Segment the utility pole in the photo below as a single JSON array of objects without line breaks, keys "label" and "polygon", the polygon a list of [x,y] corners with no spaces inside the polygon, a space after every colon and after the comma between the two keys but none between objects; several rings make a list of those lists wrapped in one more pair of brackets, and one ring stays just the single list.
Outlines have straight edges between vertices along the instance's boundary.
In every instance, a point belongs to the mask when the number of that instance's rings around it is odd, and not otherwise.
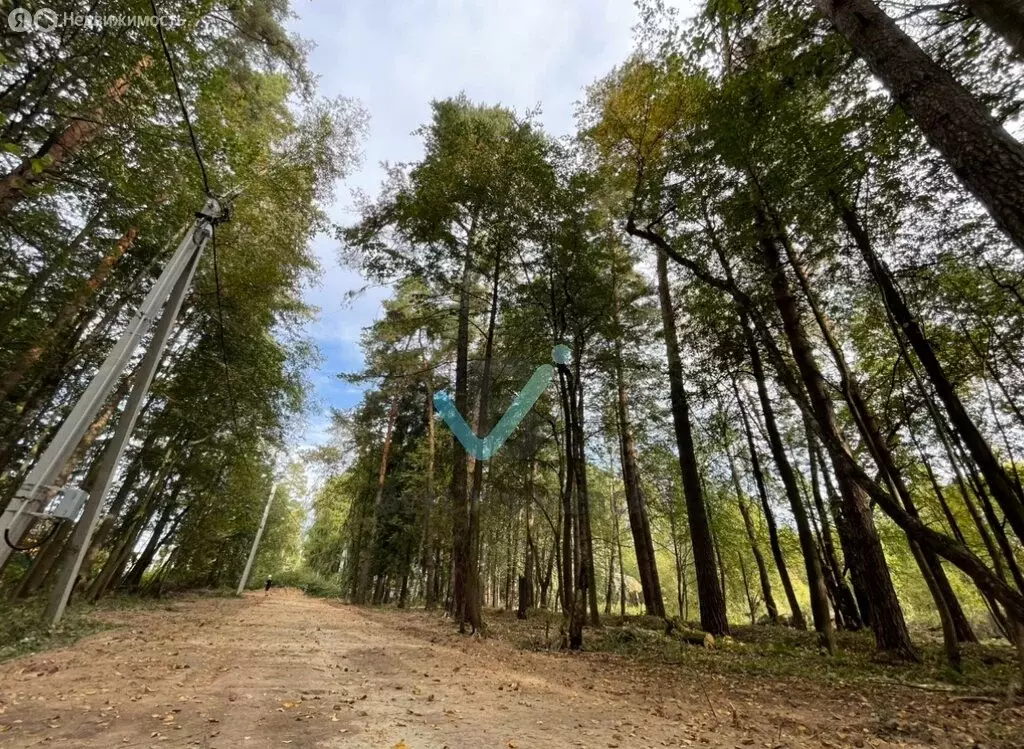
[{"label": "utility pole", "polygon": [[200,255],[194,254],[187,269],[179,278],[167,302],[152,339],[142,361],[134,384],[112,438],[105,448],[99,472],[70,542],[69,553],[65,555],[66,564],[59,571],[56,585],[52,588],[49,601],[43,619],[46,626],[53,627],[60,621],[75,584],[82,562],[87,552],[98,520],[115,475],[115,471],[133,430],[145,398],[161,360],[167,342],[195,272]]},{"label": "utility pole", "polygon": [[178,247],[125,330],[73,408],[0,517],[0,569],[26,533],[34,516],[44,509],[50,495],[44,490],[61,488],[51,486],[85,433],[163,308],[159,323],[142,362],[136,381],[114,435],[104,454],[103,469],[72,539],[75,551],[61,577],[47,611],[46,621],[51,625],[59,622],[114,474],[114,470],[128,440],[202,253],[211,238],[214,224],[224,219],[225,211],[218,199],[210,197],[195,218]]},{"label": "utility pole", "polygon": [[266,525],[269,513],[277,487],[276,483],[272,483],[270,494],[265,505],[261,520],[255,537],[241,578],[237,590],[237,595],[242,595],[247,584],[262,535]]}]

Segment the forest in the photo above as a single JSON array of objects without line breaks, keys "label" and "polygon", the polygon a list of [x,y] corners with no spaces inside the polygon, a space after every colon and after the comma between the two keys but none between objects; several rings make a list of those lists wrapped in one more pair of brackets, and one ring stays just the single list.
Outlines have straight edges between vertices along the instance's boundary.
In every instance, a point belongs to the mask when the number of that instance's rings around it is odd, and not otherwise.
[{"label": "forest", "polygon": [[[367,116],[355,100],[321,98],[304,62],[302,47],[283,28],[288,5],[273,0],[232,4],[174,3],[178,23],[159,38],[153,26],[58,27],[51,32],[5,33],[0,64],[0,148],[4,164],[0,187],[0,503],[10,516],[19,487],[114,345],[208,194],[224,195],[242,185],[244,192],[198,267],[141,408],[115,482],[99,481],[116,422],[143,361],[139,350],[46,493],[70,484],[100,495],[108,482],[102,522],[95,524],[75,595],[92,601],[113,590],[158,590],[166,580],[185,587],[232,585],[239,579],[270,485],[274,453],[286,445],[293,418],[307,406],[308,372],[318,356],[301,327],[315,312],[302,302],[301,289],[321,273],[308,242],[330,226],[324,210],[339,179],[354,166]],[[44,593],[75,551],[72,523],[40,519],[14,552],[4,554],[3,585],[11,601]],[[262,575],[299,553],[302,497],[281,485],[256,572]],[[202,112],[185,129],[176,88],[190,112]],[[78,3],[48,3],[58,13],[81,11]]]},{"label": "forest", "polygon": [[[947,662],[959,669],[963,644],[996,637],[1022,647],[1022,613],[1021,355],[1024,150],[1020,143],[1021,67],[1009,10],[996,21],[966,5],[914,7],[898,19],[869,2],[820,2],[814,14],[802,3],[709,3],[691,20],[645,2],[634,54],[587,89],[578,107],[576,136],[550,138],[532,114],[457,97],[433,103],[433,119],[422,126],[423,159],[393,166],[378,195],[365,199],[359,221],[338,230],[342,260],[395,289],[383,315],[362,336],[366,367],[349,380],[370,384],[358,409],[334,415],[334,440],[312,456],[329,477],[315,496],[304,562],[354,602],[445,608],[465,632],[486,627],[485,608],[560,610],[564,647],[585,647],[585,631],[610,614],[643,613],[725,636],[735,624],[781,624],[814,631],[822,651],[836,651],[835,630],[869,630],[879,651],[911,662],[922,657],[913,629],[940,632]],[[505,446],[489,460],[474,460],[434,414],[433,393],[446,390],[479,437],[485,435],[555,344],[569,345],[573,355]]]},{"label": "forest", "polygon": [[[357,165],[369,115],[355,98],[323,98],[306,64],[303,42],[287,31],[287,0],[160,3],[181,22],[159,33],[142,26],[4,33],[0,64],[0,501],[10,519],[28,475],[88,387],[207,196],[237,194],[197,269],[122,454],[115,427],[146,367],[140,347],[41,499],[44,507],[65,486],[80,486],[103,509],[95,527],[38,517],[20,540],[8,537],[0,577],[6,607],[58,597],[60,574],[77,575],[72,601],[237,585],[260,526],[253,586],[267,576],[357,605],[426,609],[462,633],[487,635],[492,617],[556,615],[557,648],[583,651],[604,622],[643,616],[699,644],[750,626],[808,631],[823,658],[842,653],[841,633],[860,632],[886,662],[916,664],[934,649],[955,673],[980,641],[1015,651],[1024,670],[1024,323],[1024,13],[1016,1],[706,0],[681,13],[657,0],[640,0],[633,53],[579,94],[573,135],[547,133],[541,110],[519,111],[452,91],[417,129],[421,158],[388,164],[386,179],[349,222],[331,221],[326,208]],[[317,315],[302,294],[323,273],[309,243],[327,233],[339,263],[391,295],[359,339],[365,366],[340,376],[362,394],[354,409],[331,409],[329,439],[313,448],[296,448],[320,355],[303,327]],[[494,455],[473,456],[436,411],[440,392],[483,438],[542,364],[554,367],[550,385]]]}]

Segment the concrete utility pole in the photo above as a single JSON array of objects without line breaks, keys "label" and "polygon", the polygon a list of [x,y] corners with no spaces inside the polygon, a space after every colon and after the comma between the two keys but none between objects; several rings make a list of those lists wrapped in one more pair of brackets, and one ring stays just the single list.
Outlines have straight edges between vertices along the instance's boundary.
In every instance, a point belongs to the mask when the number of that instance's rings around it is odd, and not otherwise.
[{"label": "concrete utility pole", "polygon": [[271,488],[270,494],[265,505],[261,520],[255,537],[241,578],[238,586],[237,595],[242,595],[247,584],[262,535],[264,531],[277,487],[275,482]]},{"label": "concrete utility pole", "polygon": [[213,225],[224,217],[224,210],[217,199],[210,196],[135,315],[48,446],[27,476],[0,519],[0,569],[24,536],[32,521],[32,516],[44,509],[48,496],[45,489],[60,489],[51,486],[113,389],[140,344],[163,309],[158,326],[146,352],[133,388],[112,439],[104,454],[102,470],[72,539],[74,552],[62,572],[46,614],[46,621],[51,625],[59,622],[113,478],[116,465],[127,443],[202,253],[212,236]]},{"label": "concrete utility pole", "polygon": [[192,258],[186,270],[179,278],[167,302],[150,344],[141,363],[136,379],[112,438],[105,448],[97,478],[72,537],[64,566],[60,569],[56,585],[52,588],[49,601],[43,617],[44,624],[51,627],[59,623],[71,594],[83,560],[86,555],[98,520],[115,475],[115,471],[130,437],[154,376],[159,366],[167,342],[195,272],[199,258],[198,252]]}]

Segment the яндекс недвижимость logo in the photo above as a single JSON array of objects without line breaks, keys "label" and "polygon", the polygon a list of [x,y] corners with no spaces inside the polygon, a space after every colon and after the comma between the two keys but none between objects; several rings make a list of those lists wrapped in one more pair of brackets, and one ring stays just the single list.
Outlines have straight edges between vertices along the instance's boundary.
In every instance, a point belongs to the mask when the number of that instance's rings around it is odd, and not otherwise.
[{"label": "\u044f\u043d\u0434\u0435\u043a\u0441 \u043d\u0435\u0434\u0432\u0438\u0436\u0438\u043c\u043e\u0441\u0442\u044c logo", "polygon": [[141,28],[152,27],[175,28],[183,25],[183,19],[176,14],[150,15],[138,15],[126,13],[100,13],[60,12],[44,6],[33,11],[23,7],[16,7],[7,14],[8,27],[15,33],[46,32],[59,28],[73,27],[99,30],[105,28]]}]

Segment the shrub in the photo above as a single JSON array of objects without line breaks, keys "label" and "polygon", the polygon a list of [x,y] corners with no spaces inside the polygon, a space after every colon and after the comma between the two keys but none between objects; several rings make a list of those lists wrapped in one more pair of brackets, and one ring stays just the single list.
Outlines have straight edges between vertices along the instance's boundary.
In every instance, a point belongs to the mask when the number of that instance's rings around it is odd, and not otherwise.
[{"label": "shrub", "polygon": [[341,575],[324,576],[309,568],[299,568],[285,571],[274,578],[274,585],[278,587],[292,587],[301,589],[306,594],[319,597],[341,597]]}]

